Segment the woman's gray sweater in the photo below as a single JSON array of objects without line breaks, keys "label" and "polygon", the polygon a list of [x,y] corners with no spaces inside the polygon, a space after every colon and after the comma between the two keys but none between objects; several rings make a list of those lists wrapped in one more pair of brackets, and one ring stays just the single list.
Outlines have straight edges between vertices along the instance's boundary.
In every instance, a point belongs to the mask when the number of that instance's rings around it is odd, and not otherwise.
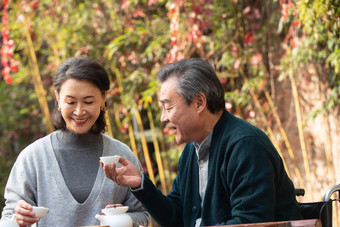
[{"label": "woman's gray sweater", "polygon": [[[57,131],[36,141],[23,150],[18,157],[11,171],[5,190],[5,195],[6,203],[2,215],[3,220],[10,218],[14,215],[14,209],[19,200],[24,200],[32,205],[48,207],[50,209],[48,214],[37,223],[38,227],[69,226],[99,225],[99,221],[95,217],[96,214],[100,214],[101,210],[108,204],[122,204],[129,207],[128,213],[132,218],[136,225],[148,225],[148,220],[149,216],[140,203],[131,192],[129,188],[119,186],[105,176],[102,167],[99,168],[93,185],[89,195],[83,203],[79,203],[74,197],[67,186],[51,143],[51,138]],[[103,144],[103,156],[115,155],[119,155],[129,160],[141,169],[141,166],[138,160],[132,152],[126,145],[119,141],[111,138],[101,133]],[[75,166],[79,165],[76,160],[73,160]],[[80,166],[78,168],[85,168]]]}]

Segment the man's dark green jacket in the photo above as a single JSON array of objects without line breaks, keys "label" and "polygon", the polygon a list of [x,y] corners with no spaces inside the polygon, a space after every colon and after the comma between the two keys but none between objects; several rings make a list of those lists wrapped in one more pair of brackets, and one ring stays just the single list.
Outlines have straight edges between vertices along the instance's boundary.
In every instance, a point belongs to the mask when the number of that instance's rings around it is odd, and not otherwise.
[{"label": "man's dark green jacket", "polygon": [[202,210],[200,204],[197,156],[194,149],[193,143],[186,144],[178,164],[178,173],[172,185],[172,189],[166,197],[153,185],[149,178],[144,175],[143,188],[134,192],[135,196],[141,201],[146,209],[160,225],[173,227],[177,226],[193,227],[197,218],[202,217],[202,226],[220,225],[277,221],[302,219],[295,195],[295,189],[284,168],[282,160],[275,148],[265,134],[257,128],[225,111],[215,126],[213,132],[209,156],[208,181]]}]

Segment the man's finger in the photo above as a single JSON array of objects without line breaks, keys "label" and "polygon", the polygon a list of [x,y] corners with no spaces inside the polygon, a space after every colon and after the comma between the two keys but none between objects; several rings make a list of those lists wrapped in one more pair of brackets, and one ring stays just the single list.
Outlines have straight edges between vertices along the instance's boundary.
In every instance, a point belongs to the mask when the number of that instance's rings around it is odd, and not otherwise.
[{"label": "man's finger", "polygon": [[126,159],[122,157],[121,156],[118,162],[124,166],[126,166],[130,164],[131,162]]}]

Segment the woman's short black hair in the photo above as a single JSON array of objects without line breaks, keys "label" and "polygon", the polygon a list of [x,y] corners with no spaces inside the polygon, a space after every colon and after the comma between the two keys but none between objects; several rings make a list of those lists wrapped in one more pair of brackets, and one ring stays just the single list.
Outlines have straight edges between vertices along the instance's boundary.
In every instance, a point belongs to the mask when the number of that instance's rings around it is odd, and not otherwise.
[{"label": "woman's short black hair", "polygon": [[[84,80],[88,81],[98,87],[102,95],[105,95],[105,93],[110,87],[110,81],[107,73],[104,68],[101,67],[98,62],[92,59],[85,57],[81,57],[77,58],[71,58],[62,63],[56,71],[54,75],[53,85],[54,85],[55,90],[59,95],[62,84],[69,79]],[[98,118],[90,130],[90,132],[97,133],[104,132],[106,127],[105,111],[101,110]],[[54,117],[53,122],[55,129],[59,129],[66,130],[66,123],[61,114],[58,110],[58,104],[56,100],[55,104]]]}]

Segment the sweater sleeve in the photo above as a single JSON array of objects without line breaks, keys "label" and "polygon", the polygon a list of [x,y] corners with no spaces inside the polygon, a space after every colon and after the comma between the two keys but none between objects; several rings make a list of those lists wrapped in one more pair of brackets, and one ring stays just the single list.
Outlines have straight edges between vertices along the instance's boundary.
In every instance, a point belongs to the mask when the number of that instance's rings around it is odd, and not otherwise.
[{"label": "sweater sleeve", "polygon": [[171,190],[166,196],[153,184],[151,180],[144,175],[143,189],[133,192],[135,196],[139,199],[155,221],[162,226],[171,227],[193,226],[193,225],[198,217],[200,210],[199,206],[198,179],[198,172],[196,168],[193,168],[193,163],[197,163],[197,157],[195,152],[193,152],[194,147],[191,142],[184,147],[178,163],[177,175],[173,181]]},{"label": "sweater sleeve", "polygon": [[32,161],[27,154],[31,152],[30,146],[21,152],[12,168],[11,172],[8,179],[5,189],[5,206],[2,213],[2,218],[3,220],[12,218],[14,214],[14,210],[19,200],[23,200],[32,205],[36,205],[36,175],[34,166],[32,165]]},{"label": "sweater sleeve", "polygon": [[157,188],[156,188],[152,182],[148,177],[144,176],[143,189],[133,192],[137,199],[142,202],[143,205],[159,225],[164,226],[176,226],[178,227],[183,226],[182,209],[181,201],[180,196],[179,189],[177,185],[177,178],[174,180],[172,189],[167,196],[163,195],[161,191]]}]

